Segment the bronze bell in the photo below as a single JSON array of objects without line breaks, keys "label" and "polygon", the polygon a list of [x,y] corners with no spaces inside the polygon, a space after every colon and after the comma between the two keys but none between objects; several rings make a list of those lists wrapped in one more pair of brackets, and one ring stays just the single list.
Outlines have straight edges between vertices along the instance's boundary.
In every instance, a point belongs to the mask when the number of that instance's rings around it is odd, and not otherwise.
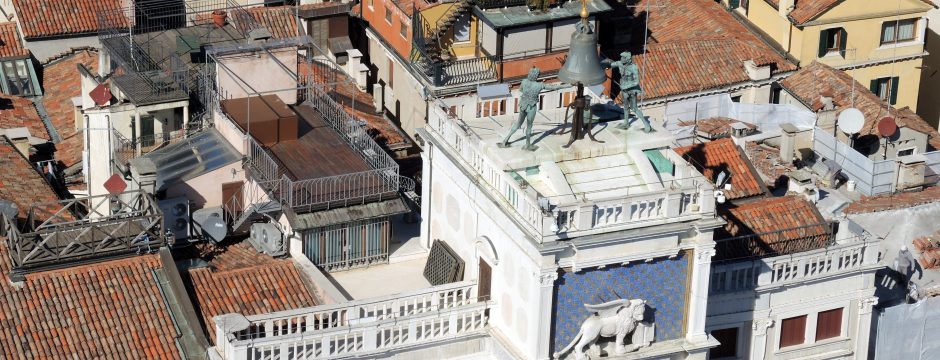
[{"label": "bronze bell", "polygon": [[592,86],[600,84],[606,81],[607,76],[598,57],[596,33],[592,30],[590,25],[585,19],[583,23],[576,25],[580,28],[571,34],[570,47],[567,58],[563,66],[558,75],[559,80],[565,83],[573,85],[580,83],[586,86]]}]

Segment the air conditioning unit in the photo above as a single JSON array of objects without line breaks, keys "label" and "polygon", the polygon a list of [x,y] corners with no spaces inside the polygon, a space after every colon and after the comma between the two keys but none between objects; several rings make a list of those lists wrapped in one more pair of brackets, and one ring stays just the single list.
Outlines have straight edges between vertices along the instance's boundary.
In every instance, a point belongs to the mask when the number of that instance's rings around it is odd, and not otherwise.
[{"label": "air conditioning unit", "polygon": [[276,225],[272,223],[256,223],[251,225],[249,241],[257,251],[272,256],[280,256],[286,254],[287,251],[285,243],[283,240],[283,235]]},{"label": "air conditioning unit", "polygon": [[193,233],[201,234],[204,239],[217,243],[222,241],[228,234],[228,227],[223,216],[223,207],[214,207],[212,208],[207,208],[194,211],[192,217],[195,228]]},{"label": "air conditioning unit", "polygon": [[160,201],[159,206],[163,213],[163,218],[164,230],[172,233],[176,241],[187,239],[190,237],[190,222],[189,201],[184,196]]}]

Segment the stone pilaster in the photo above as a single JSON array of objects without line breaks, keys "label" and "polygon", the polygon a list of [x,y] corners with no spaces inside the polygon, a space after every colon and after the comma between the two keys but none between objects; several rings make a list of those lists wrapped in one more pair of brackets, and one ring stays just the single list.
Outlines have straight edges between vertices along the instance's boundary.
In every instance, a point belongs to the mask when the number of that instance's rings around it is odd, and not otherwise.
[{"label": "stone pilaster", "polygon": [[752,324],[752,339],[750,356],[749,358],[753,360],[761,360],[765,357],[767,342],[767,330],[774,325],[774,320],[769,318],[762,318],[760,319],[755,319]]},{"label": "stone pilaster", "polygon": [[553,303],[552,304],[554,286],[558,276],[557,270],[552,270],[538,274],[539,286],[539,318],[537,359],[546,360],[551,358],[550,340],[551,334],[552,313]]},{"label": "stone pilaster", "polygon": [[688,324],[686,337],[691,343],[707,341],[707,336],[705,328],[708,294],[711,269],[710,270],[711,258],[715,255],[714,242],[707,245],[698,246],[694,248],[692,269],[692,276],[690,285],[690,298]]}]

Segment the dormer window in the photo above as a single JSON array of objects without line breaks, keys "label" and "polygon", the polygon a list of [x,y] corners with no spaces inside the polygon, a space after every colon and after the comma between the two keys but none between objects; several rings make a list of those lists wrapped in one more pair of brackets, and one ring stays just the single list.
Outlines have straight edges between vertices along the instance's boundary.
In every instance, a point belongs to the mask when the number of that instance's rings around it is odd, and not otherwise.
[{"label": "dormer window", "polygon": [[28,96],[39,95],[38,90],[38,85],[32,63],[29,58],[23,58],[21,59],[9,60],[3,61],[0,67],[0,71],[2,71],[2,91],[7,94],[22,96]]}]

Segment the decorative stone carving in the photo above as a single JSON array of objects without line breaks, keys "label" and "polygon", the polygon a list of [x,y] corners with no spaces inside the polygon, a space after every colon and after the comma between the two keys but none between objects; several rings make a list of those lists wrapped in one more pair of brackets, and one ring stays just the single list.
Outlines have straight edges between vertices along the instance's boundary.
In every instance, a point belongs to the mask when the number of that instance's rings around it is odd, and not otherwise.
[{"label": "decorative stone carving", "polygon": [[543,273],[538,275],[539,282],[542,287],[553,287],[555,282],[558,278],[558,272],[549,272],[547,273]]},{"label": "decorative stone carving", "polygon": [[761,336],[766,334],[768,328],[773,326],[774,320],[768,318],[766,319],[755,319],[752,325],[752,329],[755,335]]},{"label": "decorative stone carving", "polygon": [[863,299],[858,302],[859,312],[861,314],[866,314],[871,313],[874,306],[878,304],[879,301],[877,297],[873,297],[871,298]]},{"label": "decorative stone carving", "polygon": [[538,148],[531,143],[533,125],[536,113],[538,110],[539,96],[542,92],[556,90],[568,87],[566,84],[546,84],[538,79],[540,72],[538,68],[532,67],[526,79],[521,82],[520,89],[522,93],[519,102],[519,117],[513,124],[502,142],[496,144],[499,147],[509,147],[511,136],[525,123],[525,138],[526,144],[522,149],[532,151]]},{"label": "decorative stone carving", "polygon": [[[644,320],[647,308],[645,300],[637,299],[621,299],[595,305],[585,304],[585,308],[594,313],[582,323],[580,330],[569,345],[553,355],[555,360],[573,350],[576,360],[584,360],[588,358],[584,348],[590,346],[590,352],[596,356],[600,356],[600,348],[598,342],[601,337],[614,337],[614,352],[619,355],[638,350],[643,347],[647,347],[652,343],[655,325]],[[628,335],[631,335],[631,342],[628,347],[624,342]]]},{"label": "decorative stone carving", "polygon": [[711,259],[716,253],[714,249],[697,249],[696,252],[697,260],[701,262],[706,261],[710,261]]}]

